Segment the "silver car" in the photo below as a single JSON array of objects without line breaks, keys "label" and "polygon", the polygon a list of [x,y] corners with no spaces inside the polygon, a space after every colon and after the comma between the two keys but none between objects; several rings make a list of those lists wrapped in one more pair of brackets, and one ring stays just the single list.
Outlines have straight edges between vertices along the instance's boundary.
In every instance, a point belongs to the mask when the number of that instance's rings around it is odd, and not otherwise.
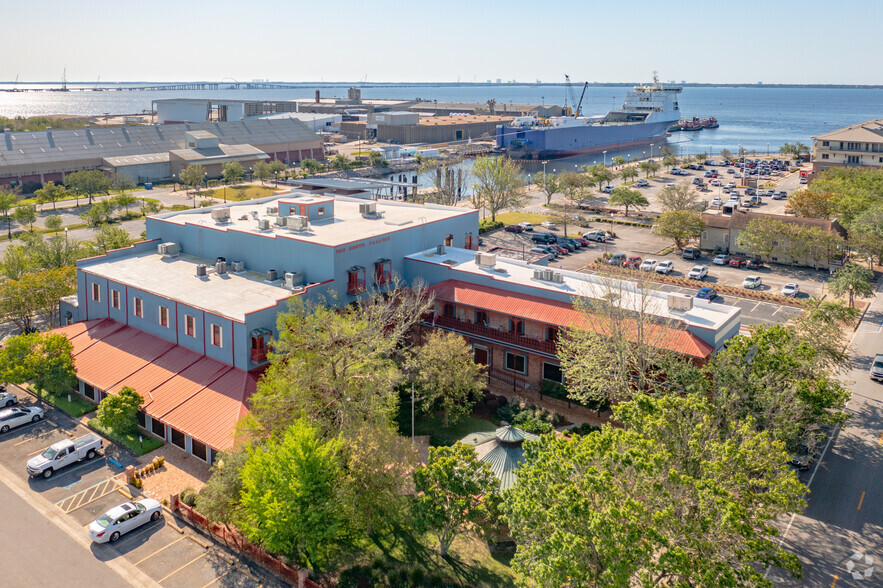
[{"label": "silver car", "polygon": [[42,408],[38,407],[13,407],[0,410],[0,433],[6,433],[11,429],[30,422],[37,422],[44,416],[44,412]]},{"label": "silver car", "polygon": [[143,498],[137,501],[124,503],[111,509],[88,525],[90,539],[97,543],[115,542],[124,534],[137,528],[150,521],[155,521],[162,517],[162,505],[157,501],[150,498]]},{"label": "silver car", "polygon": [[17,403],[17,397],[13,393],[6,391],[4,387],[0,386],[0,407],[10,407]]},{"label": "silver car", "polygon": [[870,379],[877,381],[883,381],[883,354],[877,354],[874,358],[870,368]]}]

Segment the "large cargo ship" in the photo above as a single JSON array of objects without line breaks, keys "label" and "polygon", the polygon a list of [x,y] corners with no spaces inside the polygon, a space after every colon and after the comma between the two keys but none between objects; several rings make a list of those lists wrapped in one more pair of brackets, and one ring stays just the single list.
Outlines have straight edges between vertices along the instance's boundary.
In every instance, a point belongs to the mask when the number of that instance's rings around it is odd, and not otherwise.
[{"label": "large cargo ship", "polygon": [[665,135],[669,128],[680,119],[677,97],[683,88],[676,86],[662,85],[655,76],[652,85],[635,86],[627,95],[621,109],[609,112],[605,115],[589,117],[578,116],[545,118],[530,116],[519,117],[509,125],[501,125],[496,127],[496,146],[513,158],[524,159],[543,159],[624,149],[648,143]]}]

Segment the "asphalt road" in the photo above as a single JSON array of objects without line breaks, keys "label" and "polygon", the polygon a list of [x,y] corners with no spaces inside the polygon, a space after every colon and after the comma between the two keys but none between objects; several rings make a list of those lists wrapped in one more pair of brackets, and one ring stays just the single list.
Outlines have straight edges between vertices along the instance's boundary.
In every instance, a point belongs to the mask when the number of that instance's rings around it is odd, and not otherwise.
[{"label": "asphalt road", "polygon": [[799,555],[804,567],[804,577],[800,580],[792,580],[779,570],[770,570],[768,577],[778,586],[851,586],[860,587],[883,586],[883,462],[883,384],[871,381],[868,376],[870,363],[876,353],[883,353],[883,297],[879,296],[882,287],[878,287],[878,294],[857,330],[852,344],[853,368],[844,378],[852,381],[852,399],[848,406],[852,418],[831,440],[829,446],[820,459],[815,470],[810,469],[808,505],[804,513],[785,523],[784,545]]}]

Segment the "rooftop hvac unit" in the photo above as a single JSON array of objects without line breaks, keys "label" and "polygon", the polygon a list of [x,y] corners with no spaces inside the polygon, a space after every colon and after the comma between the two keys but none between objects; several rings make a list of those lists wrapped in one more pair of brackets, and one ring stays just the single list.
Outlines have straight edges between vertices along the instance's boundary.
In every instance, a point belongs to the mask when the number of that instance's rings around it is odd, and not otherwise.
[{"label": "rooftop hvac unit", "polygon": [[494,267],[497,258],[496,254],[492,254],[483,252],[477,252],[475,255],[475,261],[477,265],[484,267]]},{"label": "rooftop hvac unit", "polygon": [[204,264],[198,264],[196,267],[196,276],[199,277],[205,277],[207,274],[207,266]]},{"label": "rooftop hvac unit", "polygon": [[277,277],[277,271],[274,269],[269,269],[266,274],[266,280],[270,282],[276,281]]},{"label": "rooftop hvac unit", "polygon": [[304,278],[302,272],[286,272],[284,277],[285,279],[285,287],[290,289],[303,284]]},{"label": "rooftop hvac unit", "polygon": [[278,215],[279,210],[277,206],[269,206],[267,207],[266,208],[266,214],[271,216]]},{"label": "rooftop hvac unit", "polygon": [[436,246],[436,254],[441,255],[445,254],[445,245],[441,244]]},{"label": "rooftop hvac unit", "polygon": [[691,310],[693,306],[693,297],[689,295],[678,293],[668,293],[668,309],[684,311]]},{"label": "rooftop hvac unit", "polygon": [[168,257],[177,257],[180,253],[180,244],[173,242],[166,242],[158,245],[158,252],[161,256]]},{"label": "rooftop hvac unit", "polygon": [[258,222],[258,230],[262,231],[266,231],[270,229],[270,224],[268,219],[259,219]]},{"label": "rooftop hvac unit", "polygon": [[533,278],[536,280],[544,280],[544,270],[540,269],[535,269],[534,272]]},{"label": "rooftop hvac unit", "polygon": [[552,282],[559,283],[563,283],[563,276],[564,275],[559,272],[552,272],[551,279]]},{"label": "rooftop hvac unit", "polygon": [[230,208],[224,207],[220,208],[216,208],[211,210],[211,218],[217,223],[228,222],[230,218]]},{"label": "rooftop hvac unit", "polygon": [[367,203],[359,203],[359,209],[360,213],[364,216],[375,215],[377,214],[377,206],[376,202],[369,202]]},{"label": "rooftop hvac unit", "polygon": [[286,220],[284,220],[288,217],[277,216],[275,217],[274,218],[274,223],[278,226],[285,226],[286,224]]},{"label": "rooftop hvac unit", "polygon": [[226,272],[227,267],[226,265],[226,261],[220,260],[216,262],[215,269],[217,274],[225,274]]},{"label": "rooftop hvac unit", "polygon": [[244,262],[242,261],[233,261],[231,265],[231,271],[235,273],[243,272],[245,269]]},{"label": "rooftop hvac unit", "polygon": [[286,228],[297,231],[303,231],[307,230],[308,226],[308,218],[304,216],[293,216],[285,217],[285,224]]}]

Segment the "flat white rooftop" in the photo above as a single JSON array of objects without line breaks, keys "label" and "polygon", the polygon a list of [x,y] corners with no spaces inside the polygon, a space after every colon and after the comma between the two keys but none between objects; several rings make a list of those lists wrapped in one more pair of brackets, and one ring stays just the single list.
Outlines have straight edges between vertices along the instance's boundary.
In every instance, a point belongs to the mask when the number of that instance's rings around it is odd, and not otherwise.
[{"label": "flat white rooftop", "polygon": [[[287,194],[258,200],[157,215],[155,219],[181,225],[201,225],[224,231],[233,230],[252,233],[270,238],[283,238],[314,243],[325,246],[334,247],[424,225],[430,223],[477,213],[477,210],[428,204],[423,205],[382,200],[325,195],[313,195],[293,190]],[[266,212],[268,207],[278,207],[281,201],[306,205],[333,200],[334,208],[333,218],[310,223],[305,231],[297,231],[275,225],[276,216]],[[230,208],[229,222],[217,223],[211,218],[211,210],[225,207]],[[376,203],[377,215],[365,216],[360,212],[360,204]],[[259,230],[258,219],[269,219],[270,230]]]},{"label": "flat white rooftop", "polygon": [[[82,265],[82,271],[147,292],[241,322],[247,314],[256,310],[272,306],[292,296],[292,291],[283,287],[284,283],[281,279],[271,283],[265,281],[266,274],[248,271],[232,274],[229,261],[226,274],[215,274],[212,262],[184,254],[174,257],[164,257],[155,252],[149,252]],[[199,263],[208,265],[209,273],[203,277],[196,276],[196,267]]]},{"label": "flat white rooftop", "polygon": [[555,269],[551,270],[562,275],[562,282],[556,282],[534,279],[534,269],[546,270],[551,268],[497,256],[494,267],[480,266],[475,261],[475,251],[446,246],[444,254],[438,255],[435,248],[405,256],[406,259],[447,266],[453,271],[449,279],[461,279],[460,273],[486,276],[495,282],[497,287],[503,289],[516,284],[536,289],[539,296],[544,292],[556,292],[570,297],[578,296],[590,299],[601,299],[613,292],[625,298],[623,307],[638,311],[643,304],[646,313],[666,319],[678,321],[688,326],[717,331],[740,313],[738,308],[694,298],[692,309],[683,311],[668,309],[668,292],[654,290],[642,296],[635,282],[591,274]]}]

